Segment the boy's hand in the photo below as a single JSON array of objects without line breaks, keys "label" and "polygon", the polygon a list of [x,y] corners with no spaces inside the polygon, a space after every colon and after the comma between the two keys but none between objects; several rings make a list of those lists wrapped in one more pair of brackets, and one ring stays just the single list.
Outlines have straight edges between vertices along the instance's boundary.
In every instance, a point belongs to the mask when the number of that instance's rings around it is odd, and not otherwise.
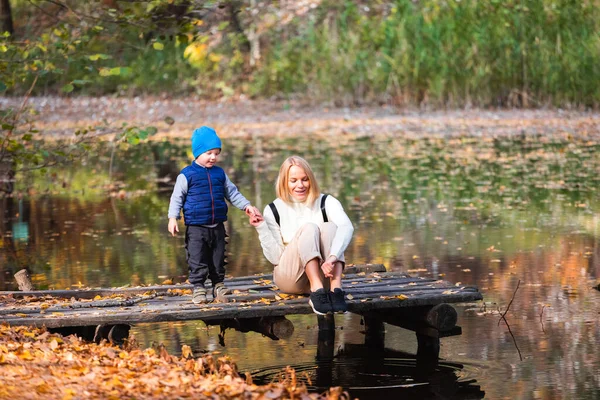
[{"label": "boy's hand", "polygon": [[176,232],[177,234],[179,232],[177,220],[176,218],[169,218],[168,229],[172,236],[176,236]]}]

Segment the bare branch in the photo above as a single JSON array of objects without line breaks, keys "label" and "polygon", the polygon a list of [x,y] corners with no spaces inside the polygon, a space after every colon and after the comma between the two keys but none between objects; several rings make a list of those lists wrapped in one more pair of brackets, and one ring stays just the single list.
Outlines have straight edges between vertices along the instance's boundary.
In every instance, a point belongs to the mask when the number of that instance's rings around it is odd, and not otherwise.
[{"label": "bare branch", "polygon": [[[519,279],[517,286],[507,307],[504,313],[502,313],[498,322],[498,327],[500,323],[499,322],[504,321],[513,340],[513,342],[517,350],[519,355],[520,361],[523,361],[522,355],[516,341],[516,339],[512,332],[512,331],[505,316],[510,308],[520,284],[520,280]],[[498,308],[498,312],[500,313],[500,311]]]},{"label": "bare branch", "polygon": [[4,160],[6,153],[6,145],[10,137],[14,131],[20,117],[28,101],[32,91],[36,84],[38,79],[39,75],[36,74],[31,86],[25,96],[19,110],[15,115],[13,119],[13,123],[11,128],[3,139],[2,145],[0,147],[0,162]]},{"label": "bare branch", "polygon": [[501,317],[498,322],[498,327],[502,319],[506,319],[504,317],[507,313],[508,312],[513,301],[516,293],[518,289],[520,284],[520,280],[519,279],[517,286],[509,303],[504,313]]}]

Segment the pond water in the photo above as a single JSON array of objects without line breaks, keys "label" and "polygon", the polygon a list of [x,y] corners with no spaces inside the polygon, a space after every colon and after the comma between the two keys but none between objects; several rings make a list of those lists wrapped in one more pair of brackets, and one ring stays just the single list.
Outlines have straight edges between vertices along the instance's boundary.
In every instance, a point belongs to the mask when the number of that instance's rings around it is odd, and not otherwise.
[{"label": "pond water", "polygon": [[[390,270],[479,286],[485,301],[457,306],[463,335],[442,339],[439,367],[423,375],[415,363],[416,339],[413,333],[386,324],[385,352],[366,352],[360,317],[349,315],[336,316],[335,340],[323,350],[315,315],[291,316],[296,328],[291,339],[274,341],[255,333],[226,332],[223,344],[217,327],[207,327],[201,322],[137,325],[131,330],[142,347],[162,342],[171,353],[178,353],[184,343],[194,350],[232,356],[240,368],[260,381],[274,379],[290,364],[314,391],[340,384],[357,398],[402,396],[406,398],[501,399],[595,399],[600,397],[600,362],[596,345],[600,340],[600,292],[596,290],[600,272],[600,140],[559,134],[541,136],[524,132],[492,137],[473,135],[406,137],[401,134],[377,136],[225,138],[221,164],[243,193],[261,209],[274,198],[273,184],[281,161],[290,154],[300,154],[312,163],[323,191],[339,198],[355,225],[355,235],[345,257],[351,263],[382,263]],[[118,149],[109,178],[110,147],[76,166],[51,171],[49,175],[19,175],[15,195],[0,200],[4,219],[0,226],[0,290],[16,290],[12,274],[27,266],[37,288],[101,287],[185,281],[187,277],[183,235],[173,239],[168,233],[166,216],[171,189],[179,170],[191,160],[187,141],[164,140]],[[228,275],[237,276],[271,272],[271,267],[263,257],[256,234],[241,211],[229,208]],[[498,319],[511,303],[506,317],[511,329]]]}]

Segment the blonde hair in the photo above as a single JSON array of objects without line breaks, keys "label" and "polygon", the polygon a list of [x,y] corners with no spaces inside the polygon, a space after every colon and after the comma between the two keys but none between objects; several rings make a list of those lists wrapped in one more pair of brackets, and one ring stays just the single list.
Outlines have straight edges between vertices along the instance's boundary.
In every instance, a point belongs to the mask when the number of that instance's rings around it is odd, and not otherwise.
[{"label": "blonde hair", "polygon": [[277,197],[288,203],[293,203],[288,185],[290,170],[292,166],[297,166],[303,169],[307,176],[310,183],[309,191],[307,196],[306,203],[311,204],[320,196],[320,190],[312,169],[306,160],[298,156],[290,156],[281,165],[275,186]]}]

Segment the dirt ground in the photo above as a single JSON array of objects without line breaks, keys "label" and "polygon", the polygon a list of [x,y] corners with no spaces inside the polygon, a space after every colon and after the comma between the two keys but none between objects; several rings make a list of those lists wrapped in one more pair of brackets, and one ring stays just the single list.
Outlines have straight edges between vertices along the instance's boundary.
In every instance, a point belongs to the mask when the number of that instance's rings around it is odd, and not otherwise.
[{"label": "dirt ground", "polygon": [[[153,125],[159,129],[158,137],[188,137],[193,129],[202,125],[211,125],[224,137],[311,135],[335,136],[348,134],[361,136],[382,135],[401,135],[408,137],[460,135],[511,135],[524,133],[531,134],[561,134],[577,136],[600,137],[600,112],[569,111],[558,109],[528,110],[485,110],[479,109],[424,111],[412,109],[400,109],[388,106],[375,106],[356,108],[337,108],[326,105],[310,105],[290,102],[270,101],[207,102],[191,98],[169,99],[154,97],[119,98],[107,97],[75,97],[71,98],[51,97],[34,97],[27,100],[28,106],[36,112],[28,117],[46,134],[71,134],[78,128],[96,125],[104,121],[115,127],[125,123],[138,126]],[[0,97],[0,108],[12,107],[19,108],[23,102],[22,98]]]}]

